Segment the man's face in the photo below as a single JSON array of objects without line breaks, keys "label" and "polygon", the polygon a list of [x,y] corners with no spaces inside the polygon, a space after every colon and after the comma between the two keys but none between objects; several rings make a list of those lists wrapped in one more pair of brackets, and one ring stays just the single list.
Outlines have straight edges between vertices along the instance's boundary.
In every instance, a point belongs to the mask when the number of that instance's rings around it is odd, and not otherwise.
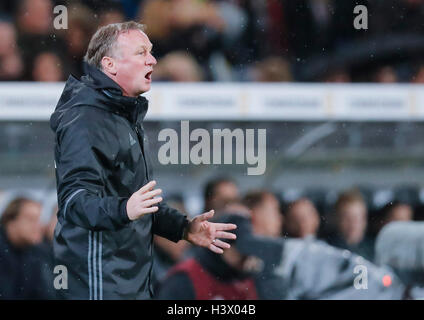
[{"label": "man's face", "polygon": [[116,66],[116,74],[115,79],[116,81],[124,91],[124,95],[133,97],[137,97],[141,94],[150,90],[151,82],[151,75],[153,71],[153,67],[157,62],[151,53],[152,45],[146,34],[145,34],[139,30],[129,30],[128,32],[120,34],[117,41],[114,59]]}]

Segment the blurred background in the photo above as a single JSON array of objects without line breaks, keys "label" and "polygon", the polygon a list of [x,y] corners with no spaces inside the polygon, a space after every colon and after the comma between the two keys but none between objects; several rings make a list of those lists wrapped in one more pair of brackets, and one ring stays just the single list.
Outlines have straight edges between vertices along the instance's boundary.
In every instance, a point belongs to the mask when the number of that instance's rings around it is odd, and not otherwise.
[{"label": "blurred background", "polygon": [[[55,217],[56,203],[53,155],[54,137],[48,122],[66,80],[71,73],[78,78],[83,74],[82,60],[90,38],[99,26],[132,19],[144,24],[158,62],[152,77],[154,82],[149,97],[151,104],[145,127],[149,137],[155,175],[169,202],[191,216],[210,208],[222,208],[230,201],[256,196],[253,207],[278,204],[278,217],[256,218],[258,233],[269,236],[302,238],[312,236],[357,253],[372,261],[374,257],[374,241],[380,230],[387,223],[398,220],[424,220],[424,100],[421,96],[424,80],[424,0],[382,0],[364,1],[320,0],[129,0],[102,1],[1,0],[0,8],[0,213],[9,212],[15,198],[27,199],[19,205],[13,203],[17,212],[25,207],[22,203],[31,203],[40,216],[37,230],[25,243],[45,243],[48,257]],[[161,129],[172,128],[179,132],[180,120],[189,120],[192,128],[267,129],[267,169],[262,176],[247,176],[245,165],[161,165],[156,156],[161,145],[157,138]],[[163,279],[167,270],[183,257],[187,249],[185,245],[173,245],[160,238],[158,242],[158,278]],[[368,7],[368,30],[358,30],[353,27],[354,9],[358,4]],[[64,4],[68,10],[68,29],[55,30],[53,7]],[[277,230],[261,229],[260,221],[268,219]],[[268,101],[267,91],[275,100]]]}]

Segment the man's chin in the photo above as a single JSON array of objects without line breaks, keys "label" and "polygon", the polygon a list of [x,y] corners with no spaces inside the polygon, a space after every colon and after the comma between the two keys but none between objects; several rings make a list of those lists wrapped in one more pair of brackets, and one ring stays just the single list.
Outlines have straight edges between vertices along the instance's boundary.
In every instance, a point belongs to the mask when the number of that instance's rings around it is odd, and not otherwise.
[{"label": "man's chin", "polygon": [[143,94],[144,93],[145,93],[150,90],[151,87],[150,84],[145,84],[141,89],[140,87],[140,91],[139,95]]}]

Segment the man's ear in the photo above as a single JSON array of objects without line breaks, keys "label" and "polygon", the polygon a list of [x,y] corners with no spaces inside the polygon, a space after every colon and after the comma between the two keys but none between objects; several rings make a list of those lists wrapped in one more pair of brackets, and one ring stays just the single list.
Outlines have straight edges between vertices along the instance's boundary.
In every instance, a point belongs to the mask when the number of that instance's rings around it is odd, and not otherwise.
[{"label": "man's ear", "polygon": [[117,71],[115,60],[112,57],[104,56],[101,61],[101,63],[103,71],[108,73],[112,75],[116,75]]}]

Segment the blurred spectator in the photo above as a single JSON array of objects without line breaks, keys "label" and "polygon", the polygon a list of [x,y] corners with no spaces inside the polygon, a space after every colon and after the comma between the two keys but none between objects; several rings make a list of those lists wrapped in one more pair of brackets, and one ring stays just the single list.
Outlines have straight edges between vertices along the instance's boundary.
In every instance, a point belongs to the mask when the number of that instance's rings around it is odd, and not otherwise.
[{"label": "blurred spectator", "polygon": [[98,27],[99,27],[114,23],[121,23],[125,21],[125,17],[124,14],[120,8],[115,6],[113,6],[101,11],[99,15],[99,23]]},{"label": "blurred spectator", "polygon": [[300,199],[295,201],[288,205],[287,210],[285,214],[285,229],[289,237],[298,238],[304,238],[308,236],[316,237],[319,228],[320,222],[319,218],[319,214],[314,205],[309,199],[305,198]]},{"label": "blurred spectator", "polygon": [[237,229],[233,231],[237,236],[237,240],[227,241],[233,244],[230,248],[225,250],[223,254],[219,255],[202,248],[195,248],[195,256],[173,267],[160,287],[155,298],[162,299],[210,300],[214,299],[235,300],[252,300],[259,298],[253,276],[263,271],[265,257],[271,256],[274,260],[279,261],[282,250],[279,244],[274,247],[266,247],[266,241],[253,235],[248,219],[237,213],[231,214],[227,212],[214,221],[225,223],[236,223]]},{"label": "blurred spectator", "polygon": [[40,222],[41,210],[41,205],[38,203],[26,198],[17,198],[10,202],[2,214],[0,222],[1,226],[0,231],[0,299],[43,299],[48,298],[46,281],[44,277],[42,256],[38,246],[42,240],[42,230]]},{"label": "blurred spectator", "polygon": [[283,222],[283,217],[281,213],[278,199],[271,192],[265,191],[254,191],[246,194],[242,202],[250,209],[251,213],[252,228],[254,233],[258,235],[272,237],[281,237]]},{"label": "blurred spectator", "polygon": [[417,70],[416,74],[413,76],[412,81],[413,83],[417,83],[420,84],[424,83],[424,65],[420,65]]},{"label": "blurred spectator", "polygon": [[18,10],[17,21],[20,31],[27,34],[37,34],[44,35],[48,34],[51,30],[53,23],[53,6],[51,0],[22,0],[19,6]]},{"label": "blurred spectator", "polygon": [[65,80],[64,77],[63,65],[59,57],[55,53],[51,52],[43,52],[36,56],[34,60],[32,75],[32,79],[35,81],[48,82],[54,82],[61,81]]},{"label": "blurred spectator", "polygon": [[351,77],[347,70],[340,68],[332,70],[331,70],[327,72],[327,73],[322,80],[323,82],[334,83],[347,83],[351,82]]},{"label": "blurred spectator", "polygon": [[16,31],[14,26],[12,23],[5,20],[0,20],[0,40],[1,38],[0,47],[0,80],[17,80],[22,76],[23,72],[23,62],[19,50],[17,46],[16,37]]},{"label": "blurred spectator", "polygon": [[238,6],[231,2],[226,2],[206,0],[205,1],[189,0],[148,0],[140,7],[139,18],[147,27],[146,31],[155,47],[155,55],[159,59],[170,52],[177,51],[186,51],[193,55],[196,59],[208,73],[207,78],[209,79],[213,78],[212,74],[210,57],[218,52],[222,53],[228,48],[233,47],[235,42],[242,36],[243,32],[244,21],[247,19],[242,9]]},{"label": "blurred spectator", "polygon": [[409,204],[398,201],[393,201],[384,206],[382,210],[383,214],[383,225],[385,225],[391,222],[396,221],[409,221],[413,220],[414,215],[412,207]]},{"label": "blurred spectator", "polygon": [[237,186],[234,181],[228,178],[218,178],[208,182],[205,188],[204,193],[204,203],[205,207],[204,210],[205,212],[213,209],[215,210],[215,216],[219,215],[219,213],[228,203],[238,199],[239,195],[239,191]]},{"label": "blurred spectator", "polygon": [[33,67],[34,57],[43,52],[49,51],[53,51],[62,56],[65,56],[66,48],[64,41],[54,33],[53,24],[53,6],[51,0],[22,0],[18,6],[16,19],[19,33],[18,44],[21,49],[25,67],[24,80],[32,80],[33,74]]},{"label": "blurred spectator", "polygon": [[393,68],[389,66],[387,66],[380,68],[375,74],[374,78],[374,82],[381,83],[394,83],[398,82],[398,78],[396,73],[394,69]]},{"label": "blurred spectator", "polygon": [[261,82],[289,82],[293,80],[290,68],[288,61],[281,57],[275,56],[270,56],[259,62],[253,67],[251,80]]},{"label": "blurred spectator", "polygon": [[158,63],[155,67],[153,75],[154,80],[162,81],[185,82],[194,82],[203,81],[204,77],[202,69],[195,59],[189,54],[181,51],[172,52],[163,57]]},{"label": "blurred spectator", "polygon": [[373,257],[373,246],[371,241],[365,238],[365,235],[367,227],[367,208],[364,200],[361,194],[358,191],[355,190],[342,193],[337,200],[335,207],[336,231],[334,236],[329,237],[328,242],[332,245],[349,250],[360,255],[369,260],[372,261]]},{"label": "blurred spectator", "polygon": [[95,30],[96,26],[93,22],[94,14],[90,9],[78,3],[69,7],[68,14],[68,29],[63,32],[67,48],[66,52],[67,58],[67,62],[69,65],[69,69],[72,74],[78,78],[83,75],[83,59],[90,39]]}]

